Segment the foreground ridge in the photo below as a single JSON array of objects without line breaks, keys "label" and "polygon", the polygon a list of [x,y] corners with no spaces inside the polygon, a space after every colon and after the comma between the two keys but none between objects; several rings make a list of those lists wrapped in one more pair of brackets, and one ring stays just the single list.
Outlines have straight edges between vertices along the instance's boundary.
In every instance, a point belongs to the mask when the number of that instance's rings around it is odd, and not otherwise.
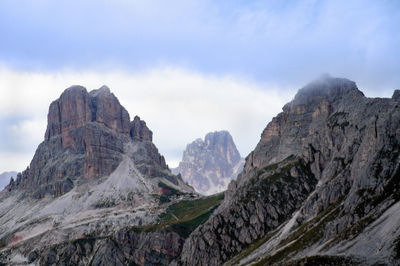
[{"label": "foreground ridge", "polygon": [[209,220],[195,230],[184,244],[181,259],[182,265],[219,265],[223,263],[246,265],[253,263],[260,265],[279,264],[299,264],[309,261],[321,263],[354,264],[366,265],[378,263],[399,264],[400,209],[399,196],[400,160],[400,111],[399,92],[395,91],[393,99],[367,98],[358,89],[355,83],[350,80],[325,76],[299,90],[294,99],[283,107],[283,112],[279,114],[267,125],[255,150],[247,156],[243,172],[238,177],[237,181],[231,183],[222,203]]}]

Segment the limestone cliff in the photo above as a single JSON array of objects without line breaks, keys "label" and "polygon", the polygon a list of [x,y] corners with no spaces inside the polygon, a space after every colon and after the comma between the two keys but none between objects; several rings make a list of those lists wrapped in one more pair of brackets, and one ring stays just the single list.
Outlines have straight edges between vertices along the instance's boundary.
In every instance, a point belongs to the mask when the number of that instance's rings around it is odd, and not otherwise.
[{"label": "limestone cliff", "polygon": [[98,178],[110,175],[122,161],[126,144],[130,142],[142,144],[141,155],[138,151],[133,159],[136,161],[138,169],[144,174],[150,176],[163,175],[176,185],[179,181],[166,172],[170,171],[166,165],[164,157],[159,154],[157,149],[152,142],[152,132],[147,128],[146,123],[136,116],[132,122],[128,113],[106,86],[88,93],[83,86],[72,86],[63,92],[60,98],[51,103],[48,115],[48,123],[44,141],[39,146],[28,168],[18,176],[16,180],[8,186],[9,191],[16,188],[28,190],[35,198],[41,198],[48,194],[55,196],[60,196],[71,190],[76,182],[86,179]]},{"label": "limestone cliff", "polygon": [[181,200],[197,198],[197,193],[178,176],[172,174],[152,140],[152,134],[145,122],[137,116],[131,121],[128,113],[106,86],[88,93],[82,86],[74,86],[65,90],[58,99],[50,105],[48,116],[48,124],[44,140],[37,149],[29,167],[10,182],[8,186],[0,192],[0,265],[66,265],[82,265],[91,260],[96,265],[120,265],[120,263],[132,263],[143,264],[149,261],[166,264],[179,255],[183,244],[182,237],[171,232],[139,233],[132,227],[143,227],[157,222],[160,216],[171,203]]}]

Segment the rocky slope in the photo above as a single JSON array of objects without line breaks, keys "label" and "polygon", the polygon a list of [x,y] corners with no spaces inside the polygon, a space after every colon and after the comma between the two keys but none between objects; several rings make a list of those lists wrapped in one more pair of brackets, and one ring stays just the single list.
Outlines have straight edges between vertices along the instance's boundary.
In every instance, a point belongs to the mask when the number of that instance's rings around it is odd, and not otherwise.
[{"label": "rocky slope", "polygon": [[326,76],[309,84],[300,90],[292,101],[283,107],[283,112],[278,115],[267,125],[255,150],[248,155],[244,169],[236,181],[231,183],[220,206],[209,219],[195,230],[185,242],[181,256],[177,263],[184,265],[256,264],[261,265],[278,264],[302,265],[309,263],[328,265],[357,264],[362,265],[383,264],[396,265],[400,264],[400,189],[400,91],[395,91],[391,99],[366,98],[350,80]]},{"label": "rocky slope", "polygon": [[[38,147],[29,167],[23,172],[18,174],[0,194],[0,263],[12,264],[33,262],[41,265],[58,264],[74,253],[75,259],[84,261],[93,257],[93,261],[114,261],[118,265],[116,258],[105,258],[115,247],[129,241],[131,248],[122,252],[135,254],[137,264],[141,261],[151,261],[150,257],[144,253],[136,254],[133,249],[147,244],[149,254],[162,252],[166,262],[176,253],[176,243],[183,241],[166,232],[158,235],[140,235],[127,233],[132,226],[142,226],[157,222],[159,216],[172,203],[180,199],[197,197],[192,187],[188,186],[181,178],[171,173],[152,141],[152,133],[141,119],[137,116],[131,121],[128,113],[120,104],[117,98],[105,87],[89,92],[82,86],[73,86],[64,91],[60,97],[49,106],[48,123],[44,141]],[[107,253],[101,252],[96,249],[107,249]],[[160,248],[154,242],[162,243]],[[95,253],[104,257],[97,258]]]},{"label": "rocky slope", "polygon": [[177,168],[173,169],[173,173],[180,173],[183,179],[195,188],[200,194],[211,195],[226,190],[227,187],[231,180],[234,180],[243,168],[244,162],[237,149],[229,132],[225,131],[216,131],[206,135],[204,140],[198,139],[193,142],[188,144],[183,154],[182,160]]}]

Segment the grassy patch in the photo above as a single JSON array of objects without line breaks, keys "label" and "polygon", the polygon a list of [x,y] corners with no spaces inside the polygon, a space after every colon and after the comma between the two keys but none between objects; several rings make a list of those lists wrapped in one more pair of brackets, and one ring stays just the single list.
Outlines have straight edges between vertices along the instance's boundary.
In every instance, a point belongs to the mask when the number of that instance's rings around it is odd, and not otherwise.
[{"label": "grassy patch", "polygon": [[166,212],[161,215],[159,223],[143,227],[134,227],[135,232],[149,232],[163,230],[174,231],[184,238],[185,238],[200,224],[205,222],[212,213],[219,205],[225,195],[221,193],[215,195],[194,200],[186,200],[173,204],[167,208]]},{"label": "grassy patch", "polygon": [[224,198],[224,193],[219,194],[206,197],[195,200],[187,200],[181,201],[172,205],[168,207],[166,211],[160,218],[163,223],[168,223],[177,219],[182,220],[188,220],[197,217],[207,211],[211,208],[219,204]]}]

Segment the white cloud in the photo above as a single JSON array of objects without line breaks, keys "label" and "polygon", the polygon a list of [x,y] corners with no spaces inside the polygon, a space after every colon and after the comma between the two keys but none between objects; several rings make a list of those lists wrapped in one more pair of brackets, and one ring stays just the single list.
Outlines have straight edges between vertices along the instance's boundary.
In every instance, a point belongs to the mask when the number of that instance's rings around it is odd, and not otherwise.
[{"label": "white cloud", "polygon": [[110,88],[130,114],[132,120],[134,115],[138,115],[145,120],[154,134],[154,141],[171,166],[175,166],[179,161],[183,150],[187,144],[211,131],[225,129],[230,131],[242,155],[246,156],[255,146],[263,129],[273,116],[280,112],[282,107],[293,95],[293,91],[266,84],[259,84],[246,80],[230,76],[209,76],[179,68],[161,67],[156,69],[133,73],[116,70],[112,72],[81,72],[65,71],[61,73],[37,73],[14,71],[6,68],[0,69],[0,118],[15,118],[7,127],[7,131],[13,139],[2,139],[13,143],[17,152],[19,146],[24,145],[28,148],[11,156],[7,156],[12,150],[1,151],[0,170],[21,170],[28,165],[35,149],[43,138],[45,129],[48,106],[53,100],[57,99],[64,89],[74,84],[84,85],[89,90],[96,89],[105,84]]},{"label": "white cloud", "polygon": [[12,145],[14,146],[14,150],[21,151],[30,151],[35,149],[37,145],[35,144],[43,141],[44,131],[46,129],[47,121],[45,117],[41,117],[37,118],[34,117],[28,120],[24,120],[16,121],[6,128],[7,135],[13,138]]}]

